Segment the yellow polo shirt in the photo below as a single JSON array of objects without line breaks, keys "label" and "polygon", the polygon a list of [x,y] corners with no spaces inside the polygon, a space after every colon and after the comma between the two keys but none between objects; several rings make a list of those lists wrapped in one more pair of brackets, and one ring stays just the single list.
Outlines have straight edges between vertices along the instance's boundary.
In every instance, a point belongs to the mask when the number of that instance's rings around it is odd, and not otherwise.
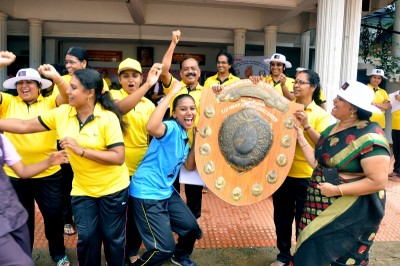
[{"label": "yellow polo shirt", "polygon": [[[56,129],[60,138],[69,137],[74,138],[83,148],[94,150],[105,151],[112,147],[124,145],[122,131],[117,116],[113,113],[102,108],[100,104],[96,104],[94,110],[92,119],[81,127],[77,118],[77,113],[75,108],[68,105],[63,105],[40,116],[39,120],[46,129]],[[128,187],[129,183],[129,173],[126,164],[120,165],[105,165],[81,156],[67,149],[71,166],[74,172],[71,195],[74,196],[82,196],[99,197],[111,194],[119,191]]]},{"label": "yellow polo shirt", "polygon": [[[57,151],[56,142],[56,131],[50,130],[52,131],[27,134],[14,134],[6,132],[3,134],[9,138],[9,139],[15,147],[22,159],[22,162],[26,165],[34,164],[48,158],[51,153]],[[13,96],[7,93],[2,93],[2,101],[0,105],[0,118],[4,119],[8,118],[29,119],[34,118],[52,109],[56,108],[56,96],[44,97],[40,95],[35,103],[28,105],[18,96]],[[32,178],[40,178],[52,175],[61,169],[59,165],[56,165],[49,168],[35,176]],[[7,175],[13,177],[18,178],[17,174],[9,167],[5,164],[4,169]]]},{"label": "yellow polo shirt", "polygon": [[[390,99],[386,91],[379,87],[378,88],[376,91],[370,84],[366,85],[374,92],[374,96],[373,103],[382,103],[385,101],[386,101],[390,102]],[[371,122],[375,122],[379,124],[384,130],[385,126],[385,112],[381,112],[383,113],[372,113],[372,115],[370,119]]]},{"label": "yellow polo shirt", "polygon": [[[142,160],[147,150],[148,146],[148,133],[146,129],[147,123],[151,115],[155,108],[155,105],[151,101],[144,97],[143,97],[139,103],[133,109],[123,116],[124,121],[126,122],[128,127],[125,136],[124,134],[125,150],[125,162],[129,170],[129,175],[132,176],[136,170],[138,166]],[[121,100],[125,98],[129,95],[123,88],[119,90],[110,90],[111,95],[114,100]]]},{"label": "yellow polo shirt", "polygon": [[[268,76],[264,78],[264,82],[268,83],[269,84],[276,89],[279,93],[283,95],[281,84],[282,83],[279,83],[274,86],[274,82],[271,75],[268,75]],[[293,89],[294,81],[296,80],[292,79],[294,78],[286,77],[286,81],[285,84],[289,91],[293,93]]]},{"label": "yellow polo shirt", "polygon": [[[327,112],[317,105],[316,105],[314,101],[308,105],[305,111],[307,113],[309,125],[318,132],[322,132],[326,127],[330,126],[329,115]],[[292,165],[290,170],[288,176],[296,178],[310,178],[312,174],[313,169],[308,163],[305,158],[300,146],[297,141],[296,146],[295,153]],[[315,145],[305,130],[304,135],[311,147],[315,148]]]},{"label": "yellow polo shirt", "polygon": [[[69,84],[72,76],[68,74],[64,75],[61,77],[63,78],[65,82]],[[55,84],[54,83],[53,91],[51,95],[57,95],[55,96],[59,95],[59,90],[57,85]],[[106,81],[103,78],[103,90],[105,91],[109,91],[109,86],[108,86]]]},{"label": "yellow polo shirt", "polygon": [[228,85],[237,81],[241,79],[240,78],[235,76],[231,73],[229,75],[227,79],[227,80],[222,83],[220,81],[218,78],[218,73],[206,79],[205,83],[204,84],[204,88],[211,88],[211,86],[216,84],[221,85]]},{"label": "yellow polo shirt", "polygon": [[[184,94],[188,94],[193,97],[195,101],[196,111],[196,118],[193,126],[197,126],[200,115],[200,100],[203,87],[198,83],[195,89],[188,91],[187,85],[182,81],[181,82],[182,86],[183,86],[182,90],[177,93],[170,103],[170,114],[172,117],[172,105],[175,98],[179,95]],[[168,83],[168,87],[165,87],[163,83],[165,95],[166,94],[168,94],[171,89],[171,85],[173,80],[177,80],[171,75],[171,81],[169,85]],[[193,132],[191,128],[188,132],[189,144],[191,146],[193,142]]]},{"label": "yellow polo shirt", "polygon": [[400,130],[400,110],[396,110],[398,111],[392,112],[392,130]]}]

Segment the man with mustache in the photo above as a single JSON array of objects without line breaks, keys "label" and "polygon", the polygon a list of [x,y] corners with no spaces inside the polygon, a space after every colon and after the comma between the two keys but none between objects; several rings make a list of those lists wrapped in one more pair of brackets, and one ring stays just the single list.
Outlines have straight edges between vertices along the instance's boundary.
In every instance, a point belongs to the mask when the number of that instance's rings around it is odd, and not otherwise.
[{"label": "man with mustache", "polygon": [[[194,126],[197,126],[198,120],[200,116],[200,99],[203,86],[199,85],[199,80],[201,73],[198,62],[195,58],[189,57],[185,57],[180,64],[180,71],[182,90],[176,94],[176,97],[181,94],[189,94],[194,98],[195,102],[197,115],[195,121]],[[175,79],[169,71],[171,66],[173,53],[181,37],[181,32],[178,30],[172,32],[172,38],[171,43],[163,58],[162,63],[163,64],[161,76],[165,94],[168,94],[171,88],[172,81]],[[185,184],[186,203],[196,218],[200,218],[201,214],[202,192],[203,186]],[[193,142],[193,133],[191,128],[188,134],[190,147]],[[179,191],[180,185],[177,181],[174,185],[178,192]],[[198,238],[201,238],[201,232],[200,230]],[[173,99],[170,104],[171,107]]]}]

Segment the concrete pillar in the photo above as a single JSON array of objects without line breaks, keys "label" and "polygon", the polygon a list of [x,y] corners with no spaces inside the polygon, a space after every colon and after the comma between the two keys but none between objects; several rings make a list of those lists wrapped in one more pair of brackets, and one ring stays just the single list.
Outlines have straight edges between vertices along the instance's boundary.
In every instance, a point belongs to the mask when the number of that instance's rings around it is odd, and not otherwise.
[{"label": "concrete pillar", "polygon": [[58,41],[54,39],[46,39],[45,42],[45,62],[43,63],[54,64],[57,62],[58,48]]},{"label": "concrete pillar", "polygon": [[41,65],[42,47],[42,24],[43,24],[42,20],[34,18],[30,18],[32,19],[28,19],[29,25],[29,67],[36,69]]},{"label": "concrete pillar", "polygon": [[358,61],[360,32],[361,22],[362,4],[362,0],[346,0],[345,3],[344,28],[343,45],[342,57],[340,83],[342,84],[348,80],[356,80],[357,78]]},{"label": "concrete pillar", "polygon": [[246,34],[247,30],[245,29],[234,29],[234,56],[245,56]]},{"label": "concrete pillar", "polygon": [[310,68],[309,60],[310,42],[310,31],[307,31],[302,34],[301,45],[301,52],[300,63],[300,67],[306,68]]},{"label": "concrete pillar", "polygon": [[[389,109],[385,114],[386,124],[385,130],[386,138],[387,136],[389,142],[392,143],[391,133],[392,129],[392,114]],[[393,34],[392,37],[392,52],[393,56],[400,57],[400,50],[399,46],[400,40],[400,35],[398,34]],[[396,1],[395,17],[394,20],[393,30],[399,32],[400,30],[400,8],[398,8],[400,3],[399,1]],[[398,77],[396,82],[387,82],[386,85],[386,90],[388,94],[392,93],[399,90],[399,84],[400,80]]]},{"label": "concrete pillar", "polygon": [[227,47],[227,52],[233,55],[234,53],[234,46],[230,45],[228,46]]},{"label": "concrete pillar", "polygon": [[319,73],[321,80],[321,85],[327,100],[327,110],[329,114],[333,105],[332,101],[341,85],[340,80],[341,59],[342,53],[342,44],[344,13],[345,0],[328,1],[322,0],[318,0],[317,21],[316,52],[315,70]]},{"label": "concrete pillar", "polygon": [[[6,51],[7,49],[7,19],[8,15],[5,13],[0,11],[0,51]],[[2,90],[2,85],[3,81],[7,78],[7,68],[4,68],[0,69],[0,87]]]},{"label": "concrete pillar", "polygon": [[269,57],[270,57],[275,53],[276,53],[277,38],[278,26],[265,26],[264,29],[264,38],[265,36],[264,43],[264,56]]}]

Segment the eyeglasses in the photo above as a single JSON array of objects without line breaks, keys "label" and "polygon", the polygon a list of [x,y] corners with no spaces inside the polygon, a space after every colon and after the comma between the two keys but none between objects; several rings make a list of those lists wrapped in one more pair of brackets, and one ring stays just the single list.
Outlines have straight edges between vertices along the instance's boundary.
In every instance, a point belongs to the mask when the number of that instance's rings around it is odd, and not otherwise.
[{"label": "eyeglasses", "polygon": [[225,65],[229,63],[226,61],[217,61],[217,64],[220,64]]},{"label": "eyeglasses", "polygon": [[78,63],[79,62],[68,60],[67,60],[63,62],[65,63],[63,64],[67,65],[68,64],[73,65]]},{"label": "eyeglasses", "polygon": [[307,84],[312,84],[309,82],[305,82],[301,80],[296,80],[292,83],[295,85],[295,84],[299,84],[301,86]]}]

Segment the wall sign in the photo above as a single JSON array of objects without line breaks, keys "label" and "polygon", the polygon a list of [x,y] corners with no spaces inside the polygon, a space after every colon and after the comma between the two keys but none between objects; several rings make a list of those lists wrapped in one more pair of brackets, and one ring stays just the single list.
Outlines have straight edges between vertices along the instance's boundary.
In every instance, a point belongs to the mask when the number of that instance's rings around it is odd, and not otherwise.
[{"label": "wall sign", "polygon": [[122,51],[116,51],[96,50],[86,50],[89,58],[89,61],[94,61],[113,62],[121,62],[122,60]]}]

